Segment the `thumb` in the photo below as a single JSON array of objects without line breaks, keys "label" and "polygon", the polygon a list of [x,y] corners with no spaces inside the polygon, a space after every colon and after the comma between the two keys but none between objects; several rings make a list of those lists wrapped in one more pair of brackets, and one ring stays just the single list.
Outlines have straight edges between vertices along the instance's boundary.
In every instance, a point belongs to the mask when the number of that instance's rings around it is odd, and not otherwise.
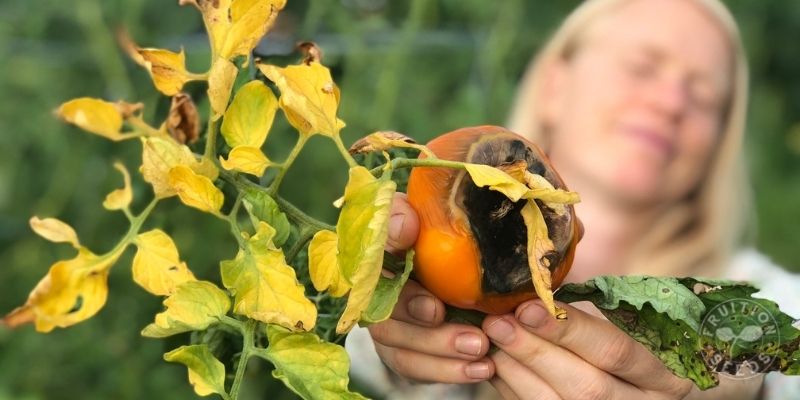
[{"label": "thumb", "polygon": [[386,250],[396,255],[401,255],[408,249],[412,247],[417,238],[419,231],[419,220],[417,214],[408,202],[406,193],[395,193],[391,207],[388,231],[388,239],[386,245]]}]

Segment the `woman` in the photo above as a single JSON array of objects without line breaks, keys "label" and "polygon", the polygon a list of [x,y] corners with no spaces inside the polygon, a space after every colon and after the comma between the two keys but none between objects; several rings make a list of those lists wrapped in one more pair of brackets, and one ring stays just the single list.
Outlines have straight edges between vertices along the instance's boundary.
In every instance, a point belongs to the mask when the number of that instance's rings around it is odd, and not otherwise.
[{"label": "woman", "polygon": [[[746,67],[736,24],[718,0],[588,0],[571,14],[534,62],[523,80],[509,128],[541,144],[570,189],[581,194],[582,201],[575,208],[586,229],[568,280],[583,281],[596,275],[625,274],[732,276],[737,273],[728,270],[735,245],[741,238],[746,182],[740,155],[746,104]],[[762,379],[724,380],[719,388],[701,393],[687,380],[676,378],[650,353],[589,307],[567,307],[571,319],[560,324],[547,316],[538,299],[521,304],[513,315],[489,316],[480,328],[443,322],[443,303],[413,282],[405,288],[392,319],[369,328],[379,357],[393,370],[411,380],[452,383],[474,383],[488,380],[504,398],[684,398],[688,393],[699,398],[756,398]],[[390,250],[401,251],[412,245],[418,226],[414,212],[400,197],[395,203]],[[491,341],[501,351],[486,355]]]}]

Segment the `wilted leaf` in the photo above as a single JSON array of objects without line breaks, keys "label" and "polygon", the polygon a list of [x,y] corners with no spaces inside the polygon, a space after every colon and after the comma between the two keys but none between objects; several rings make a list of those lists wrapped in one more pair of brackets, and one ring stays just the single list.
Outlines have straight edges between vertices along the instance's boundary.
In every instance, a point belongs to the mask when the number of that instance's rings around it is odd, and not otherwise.
[{"label": "wilted leaf", "polygon": [[221,127],[221,133],[230,147],[246,146],[260,149],[265,141],[274,119],[278,106],[277,98],[266,85],[260,81],[256,80],[247,83],[238,90],[226,112]]},{"label": "wilted leaf", "polygon": [[529,200],[523,207],[521,213],[527,229],[527,250],[529,266],[532,274],[533,283],[537,296],[541,299],[551,315],[559,319],[566,319],[566,311],[556,306],[554,302],[551,275],[549,261],[546,257],[550,252],[554,251],[554,245],[549,237],[546,223],[540,209],[533,200]]},{"label": "wilted leaf", "polygon": [[275,246],[279,247],[283,245],[290,234],[291,226],[286,215],[281,210],[276,201],[263,191],[249,188],[244,191],[243,203],[251,219],[254,228],[258,228],[261,220],[265,222],[275,230],[275,235],[272,239]]},{"label": "wilted leaf", "polygon": [[401,291],[408,279],[413,268],[413,262],[414,252],[412,248],[406,255],[405,264],[403,272],[391,278],[381,276],[369,306],[362,317],[361,322],[369,324],[381,322],[386,320],[390,317],[397,302]]},{"label": "wilted leaf", "polygon": [[69,243],[77,249],[81,248],[77,234],[71,226],[64,222],[55,218],[47,218],[41,219],[34,215],[29,221],[32,230],[40,236],[52,242],[61,243]]},{"label": "wilted leaf", "polygon": [[170,109],[166,122],[166,127],[170,134],[176,142],[183,144],[196,142],[199,137],[200,131],[200,118],[196,107],[190,96],[186,93],[179,93],[172,97]]},{"label": "wilted leaf", "polygon": [[179,144],[169,137],[150,137],[142,139],[143,146],[141,171],[145,180],[153,186],[156,197],[161,198],[173,196],[176,192],[169,182],[169,173],[172,168],[179,165],[187,166],[200,175],[204,176],[213,181],[217,178],[218,171],[214,165],[205,158],[198,162],[193,153],[187,146]]},{"label": "wilted leaf", "polygon": [[230,308],[230,301],[227,294],[211,282],[201,281],[191,281],[180,284],[173,293],[164,301],[164,305],[168,308],[163,312],[157,314],[154,323],[149,324],[142,332],[143,336],[156,338],[169,336],[179,333],[195,330],[204,330],[210,325],[219,321],[221,317],[225,315]]},{"label": "wilted leaf", "polygon": [[230,8],[232,0],[179,0],[180,5],[191,4],[201,11],[211,44],[212,55],[216,56],[220,54],[220,49],[224,44],[225,39],[230,26]]},{"label": "wilted leaf", "polygon": [[318,63],[322,63],[322,50],[315,42],[307,41],[297,44],[296,49],[301,52],[304,56],[302,63],[308,65],[314,62]]},{"label": "wilted leaf", "polygon": [[532,189],[522,197],[528,199],[538,199],[542,201],[549,207],[555,210],[557,214],[562,215],[568,211],[565,205],[579,203],[580,199],[577,193],[555,188],[550,182],[546,180],[543,176],[524,171],[524,177],[526,184]]},{"label": "wilted leaf", "polygon": [[247,173],[259,177],[263,175],[265,170],[271,163],[270,161],[259,148],[244,146],[239,146],[234,148],[229,152],[227,160],[220,156],[220,163],[223,168],[227,170],[232,170]]},{"label": "wilted leaf", "polygon": [[323,341],[313,333],[294,333],[282,328],[270,325],[267,329],[269,348],[257,351],[257,355],[270,361],[275,367],[273,376],[283,381],[285,385],[304,399],[365,399],[361,395],[348,390],[350,362],[346,350],[341,346]]},{"label": "wilted leaf", "polygon": [[209,70],[208,87],[207,91],[213,114],[212,119],[215,121],[223,115],[227,107],[230,94],[238,72],[238,70],[232,62],[224,58],[217,58],[212,65],[210,72]]},{"label": "wilted leaf", "polygon": [[195,173],[192,169],[184,165],[178,165],[170,169],[168,176],[170,187],[175,190],[182,202],[188,206],[196,208],[202,211],[217,214],[223,205],[224,200],[224,196],[220,189],[217,188],[209,178]]},{"label": "wilted leaf", "polygon": [[381,273],[384,247],[388,236],[388,225],[391,202],[396,186],[394,182],[388,179],[377,179],[364,167],[358,166],[350,169],[349,178],[345,191],[344,204],[337,223],[337,236],[346,240],[338,240],[338,262],[343,276],[352,287],[348,299],[347,305],[337,325],[337,333],[345,333],[349,331],[368,307]]},{"label": "wilted leaf", "polygon": [[521,199],[530,189],[523,183],[515,179],[510,175],[492,166],[479,164],[471,164],[469,163],[464,166],[475,184],[480,187],[487,187],[492,190],[500,192],[507,196],[510,200],[515,202]]},{"label": "wilted leaf", "polygon": [[64,328],[78,323],[91,317],[99,311],[105,303],[108,291],[107,280],[109,270],[124,251],[124,247],[119,247],[115,252],[99,256],[82,247],[74,259],[59,261],[52,265],[48,273],[37,285],[30,294],[25,304],[9,313],[2,322],[12,327],[31,322],[35,322],[36,331],[49,332],[56,327]]},{"label": "wilted leaf", "polygon": [[337,110],[339,103],[339,91],[332,79],[328,68],[316,62],[312,62],[308,65],[295,65],[282,68],[266,64],[257,64],[262,73],[277,85],[281,92],[280,105],[284,110],[291,124],[303,134],[310,134],[319,133],[331,137],[339,134],[340,130],[345,126],[344,122],[336,117]]},{"label": "wilted leaf", "polygon": [[224,44],[220,50],[220,57],[231,58],[237,56],[248,56],[260,40],[273,25],[279,12],[286,5],[286,0],[234,0],[231,5],[230,12],[230,18],[231,24],[226,36]]},{"label": "wilted leaf", "polygon": [[[740,282],[686,278],[629,276],[601,276],[580,284],[566,284],[558,290],[555,297],[564,302],[591,301],[613,323],[651,351],[677,376],[690,379],[702,390],[717,386],[719,372],[736,373],[735,367],[755,360],[760,373],[778,370],[791,375],[800,374],[800,331],[792,326],[794,319],[780,311],[775,303],[765,299],[751,297],[758,290]],[[709,285],[712,289],[695,293],[694,288],[699,283]],[[715,313],[715,307],[723,307],[724,313]]]},{"label": "wilted leaf", "polygon": [[169,235],[158,228],[138,235],[134,242],[139,247],[133,261],[133,280],[150,293],[157,295],[171,295],[177,286],[188,281],[192,281],[196,279],[185,263],[180,261],[178,249]]},{"label": "wilted leaf", "polygon": [[314,236],[309,244],[308,251],[308,255],[309,275],[316,290],[321,292],[327,290],[332,297],[340,297],[346,294],[350,289],[350,284],[343,278],[337,259],[337,236],[335,232],[324,230],[319,230]]},{"label": "wilted leaf", "polygon": [[173,96],[179,93],[185,83],[192,79],[185,66],[185,57],[183,49],[178,53],[163,49],[143,48],[136,49],[141,58],[134,57],[134,60],[138,62],[147,69],[150,74],[156,89],[167,96]]},{"label": "wilted leaf", "polygon": [[121,133],[123,117],[115,104],[98,99],[92,98],[84,97],[71,100],[62,104],[57,110],[56,113],[60,118],[67,122],[75,125],[84,130],[116,141],[121,139]]},{"label": "wilted leaf", "polygon": [[225,374],[225,368],[223,364],[213,356],[205,344],[198,345],[182,346],[163,355],[165,360],[186,365],[188,369],[189,382],[193,385],[195,393],[201,396],[205,396],[215,393],[221,394],[226,393],[224,388]]},{"label": "wilted leaf", "polygon": [[426,146],[417,144],[412,138],[400,133],[392,131],[377,131],[356,141],[349,149],[350,154],[355,154],[379,151],[385,151],[394,148],[410,148],[418,150],[426,155],[430,158],[436,158],[435,154],[429,150]]},{"label": "wilted leaf", "polygon": [[103,207],[109,210],[118,210],[128,208],[131,202],[133,194],[132,193],[130,174],[123,164],[119,162],[114,162],[114,168],[118,170],[123,176],[124,183],[123,188],[114,190],[107,195],[103,203]]},{"label": "wilted leaf", "polygon": [[287,265],[282,250],[275,248],[272,239],[276,231],[264,222],[260,222],[257,233],[247,241],[247,248],[239,251],[235,259],[220,262],[223,284],[235,295],[234,312],[267,323],[275,323],[293,330],[311,330],[316,323],[317,311],[313,303],[305,297],[303,285],[298,282],[293,268]]}]

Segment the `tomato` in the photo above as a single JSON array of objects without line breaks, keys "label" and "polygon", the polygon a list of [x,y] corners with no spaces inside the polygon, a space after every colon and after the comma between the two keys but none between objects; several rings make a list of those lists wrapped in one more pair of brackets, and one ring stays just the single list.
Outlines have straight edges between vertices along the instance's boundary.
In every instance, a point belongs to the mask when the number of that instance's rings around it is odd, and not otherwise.
[{"label": "tomato", "polygon": [[[419,214],[420,232],[415,245],[415,273],[421,284],[446,303],[460,308],[473,309],[493,314],[510,313],[519,303],[537,297],[532,283],[527,254],[527,230],[520,212],[526,200],[513,202],[499,192],[477,187],[465,170],[439,167],[415,167],[410,174],[407,193],[410,204]],[[437,137],[426,145],[440,159],[496,166],[524,159],[531,173],[542,175],[556,188],[567,189],[541,149],[526,139],[503,128],[494,126],[480,126],[460,129]],[[572,206],[567,206],[569,211],[561,216],[537,200],[556,251],[546,256],[549,260],[553,288],[558,288],[572,265],[576,245],[582,234],[582,228]]]}]

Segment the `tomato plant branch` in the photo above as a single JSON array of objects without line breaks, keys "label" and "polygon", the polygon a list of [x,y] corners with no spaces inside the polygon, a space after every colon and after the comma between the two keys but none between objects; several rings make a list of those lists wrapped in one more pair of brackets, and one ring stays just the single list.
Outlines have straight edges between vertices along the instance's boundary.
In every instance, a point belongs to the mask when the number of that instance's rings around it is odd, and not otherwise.
[{"label": "tomato plant branch", "polygon": [[318,230],[307,226],[300,230],[299,237],[285,253],[285,256],[287,263],[290,263],[302,249],[312,238]]},{"label": "tomato plant branch", "polygon": [[340,135],[336,134],[332,138],[342,156],[348,164],[350,168],[357,166],[358,164],[352,156],[344,145],[341,139]]},{"label": "tomato plant branch", "polygon": [[257,325],[257,320],[248,320],[244,325],[243,337],[244,341],[243,346],[236,369],[235,377],[230,390],[230,399],[237,400],[242,380],[248,361],[254,350],[254,339],[255,329]]},{"label": "tomato plant branch", "polygon": [[217,122],[213,120],[213,116],[209,116],[208,123],[206,134],[206,144],[204,153],[204,157],[209,159],[216,162],[216,145],[217,133],[218,129]]},{"label": "tomato plant branch", "polygon": [[273,197],[277,195],[279,187],[285,175],[294,161],[297,157],[307,141],[309,136],[307,135],[300,135],[297,141],[284,162],[283,161],[282,166],[275,178],[272,182],[267,190],[267,194]]},{"label": "tomato plant branch", "polygon": [[[396,158],[390,162],[392,170],[393,169],[419,167],[439,167],[459,169],[465,169],[465,163],[461,162],[430,158],[420,159]],[[374,176],[380,176],[385,168],[385,165],[381,165],[370,170],[370,173]]]}]

